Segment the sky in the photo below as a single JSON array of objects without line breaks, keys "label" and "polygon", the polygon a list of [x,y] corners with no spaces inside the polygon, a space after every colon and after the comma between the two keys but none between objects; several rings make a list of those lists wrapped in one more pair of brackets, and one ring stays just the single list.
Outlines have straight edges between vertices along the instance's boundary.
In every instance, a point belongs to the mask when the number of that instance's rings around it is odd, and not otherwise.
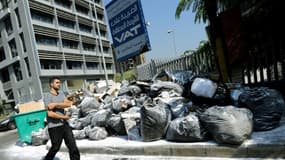
[{"label": "sky", "polygon": [[[194,23],[194,15],[191,10],[182,12],[180,19],[175,19],[175,11],[178,4],[179,0],[141,0],[142,5],[144,14],[145,21],[151,23],[147,28],[152,50],[145,53],[145,57],[147,62],[153,59],[157,59],[173,57],[180,55],[186,50],[194,50],[198,47],[200,40],[207,40],[207,36],[205,30],[205,24],[201,23]],[[112,0],[103,0],[105,7]],[[175,32],[168,33],[169,30],[173,30]],[[175,52],[175,45],[176,47],[177,54]],[[111,42],[113,40],[110,38]],[[109,31],[109,35],[111,34]]]}]

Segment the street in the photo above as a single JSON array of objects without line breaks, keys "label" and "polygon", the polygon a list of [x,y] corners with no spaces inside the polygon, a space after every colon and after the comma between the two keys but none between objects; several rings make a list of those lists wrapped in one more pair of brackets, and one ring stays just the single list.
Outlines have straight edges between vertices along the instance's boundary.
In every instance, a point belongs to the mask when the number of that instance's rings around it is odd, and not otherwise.
[{"label": "street", "polygon": [[15,143],[17,142],[15,142],[18,138],[17,130],[15,128],[14,130],[4,131],[0,131],[0,149],[1,151],[5,149],[6,147],[11,145]]}]

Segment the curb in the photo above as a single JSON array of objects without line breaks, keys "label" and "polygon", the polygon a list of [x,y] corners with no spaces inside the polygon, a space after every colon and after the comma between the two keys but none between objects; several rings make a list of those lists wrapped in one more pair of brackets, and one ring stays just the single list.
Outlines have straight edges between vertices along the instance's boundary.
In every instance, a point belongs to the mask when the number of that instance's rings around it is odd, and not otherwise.
[{"label": "curb", "polygon": [[[153,142],[149,142],[129,141],[125,139],[117,137],[106,138],[106,139],[97,141],[81,140],[77,140],[77,145],[81,153],[98,154],[123,155],[138,155],[161,156],[180,156],[203,157],[209,157],[242,158],[247,158],[251,157],[258,158],[280,158],[285,157],[285,144],[250,144],[244,143],[240,146],[230,145],[219,145],[216,143],[211,141],[207,142],[185,143],[180,143],[170,142],[163,140]],[[64,152],[68,151],[67,147],[63,144],[60,151]],[[48,150],[50,147],[50,142],[45,146]]]}]

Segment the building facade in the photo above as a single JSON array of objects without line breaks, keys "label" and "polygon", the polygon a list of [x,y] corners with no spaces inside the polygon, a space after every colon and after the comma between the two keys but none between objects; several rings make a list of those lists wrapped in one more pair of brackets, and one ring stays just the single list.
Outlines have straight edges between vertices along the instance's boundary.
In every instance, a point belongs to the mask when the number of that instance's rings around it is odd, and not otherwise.
[{"label": "building facade", "polygon": [[44,92],[49,91],[48,80],[50,76],[58,76],[62,78],[62,89],[66,91],[83,87],[89,81],[93,81],[107,79],[112,79],[115,72],[115,66],[109,39],[103,3],[102,0],[6,0],[1,0],[2,6],[4,6],[0,12],[0,79],[2,83],[4,96],[9,102],[21,103],[41,99]]},{"label": "building facade", "polygon": [[[128,59],[129,60],[121,61],[122,62],[115,61],[116,71],[119,72],[123,72],[136,68],[136,66],[140,65],[145,63],[145,57],[143,52],[142,54],[140,54]],[[112,55],[115,57],[115,54]]]}]

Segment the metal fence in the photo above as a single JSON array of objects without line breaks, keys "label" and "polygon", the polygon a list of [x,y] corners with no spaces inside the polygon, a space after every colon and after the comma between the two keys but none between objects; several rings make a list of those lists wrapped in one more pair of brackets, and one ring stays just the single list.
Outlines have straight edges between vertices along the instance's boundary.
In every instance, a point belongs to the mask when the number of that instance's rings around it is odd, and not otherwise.
[{"label": "metal fence", "polygon": [[189,55],[186,55],[170,59],[157,59],[153,60],[153,59],[148,63],[140,65],[136,67],[137,75],[137,80],[151,80],[154,75],[159,72],[163,69],[167,71],[184,70],[190,70],[198,74],[203,73],[209,73],[215,71],[216,71],[216,65],[214,55],[213,53],[209,51],[210,52],[193,53]]}]

